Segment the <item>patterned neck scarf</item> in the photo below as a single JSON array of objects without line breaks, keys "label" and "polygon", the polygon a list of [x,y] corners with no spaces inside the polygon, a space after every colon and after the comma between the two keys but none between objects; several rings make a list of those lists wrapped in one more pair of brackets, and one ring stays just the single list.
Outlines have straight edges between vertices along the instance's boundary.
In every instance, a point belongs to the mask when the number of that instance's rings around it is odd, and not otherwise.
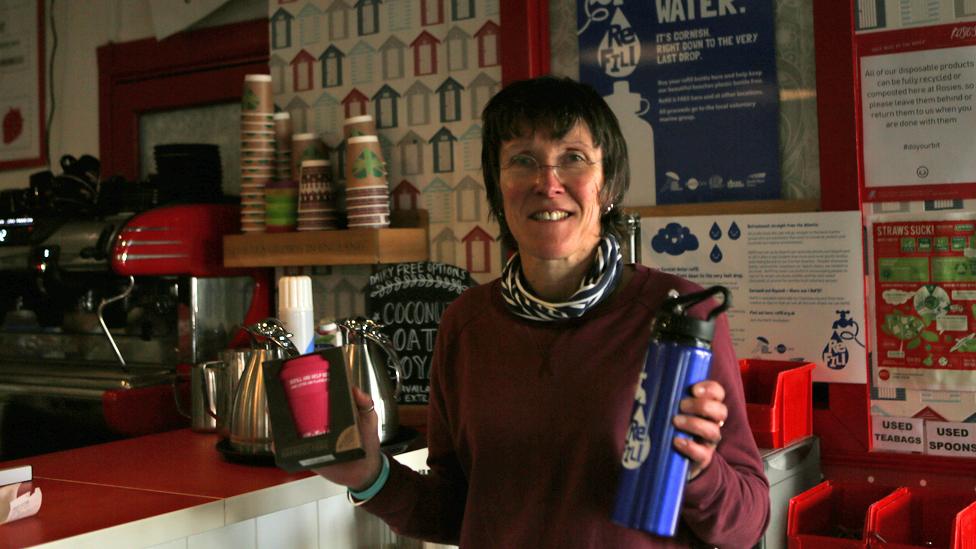
[{"label": "patterned neck scarf", "polygon": [[613,235],[607,234],[599,243],[595,259],[589,271],[582,281],[580,288],[565,302],[551,303],[533,295],[524,278],[519,253],[514,254],[504,268],[501,278],[501,287],[502,295],[509,310],[517,316],[531,320],[548,322],[580,317],[588,310],[599,303],[613,292],[621,277],[623,263],[618,241]]}]

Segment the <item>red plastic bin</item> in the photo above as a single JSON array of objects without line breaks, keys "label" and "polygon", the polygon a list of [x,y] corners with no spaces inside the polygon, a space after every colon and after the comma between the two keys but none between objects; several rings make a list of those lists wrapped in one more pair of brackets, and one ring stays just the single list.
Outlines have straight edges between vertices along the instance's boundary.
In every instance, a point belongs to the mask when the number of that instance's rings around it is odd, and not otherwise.
[{"label": "red plastic bin", "polygon": [[976,549],[976,494],[972,491],[952,491],[923,488],[906,488],[902,487],[874,504],[869,510],[867,528],[871,534],[871,549]]},{"label": "red plastic bin", "polygon": [[828,480],[790,499],[787,515],[787,536],[789,549],[865,549],[869,547],[868,518],[871,505],[892,493],[896,488],[867,483],[832,481]]},{"label": "red plastic bin", "polygon": [[761,448],[782,448],[795,440],[812,434],[812,371],[815,365],[811,363],[754,359],[741,359],[739,363],[745,393],[748,421],[757,444]]}]

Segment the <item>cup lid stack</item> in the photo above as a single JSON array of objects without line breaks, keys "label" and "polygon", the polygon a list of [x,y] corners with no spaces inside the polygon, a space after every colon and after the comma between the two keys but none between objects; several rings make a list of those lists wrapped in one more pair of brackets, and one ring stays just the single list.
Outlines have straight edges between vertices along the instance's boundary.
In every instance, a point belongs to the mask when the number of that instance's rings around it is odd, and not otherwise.
[{"label": "cup lid stack", "polygon": [[243,232],[263,232],[265,228],[265,203],[264,188],[275,176],[276,145],[271,76],[264,74],[245,74],[241,106],[241,224]]}]

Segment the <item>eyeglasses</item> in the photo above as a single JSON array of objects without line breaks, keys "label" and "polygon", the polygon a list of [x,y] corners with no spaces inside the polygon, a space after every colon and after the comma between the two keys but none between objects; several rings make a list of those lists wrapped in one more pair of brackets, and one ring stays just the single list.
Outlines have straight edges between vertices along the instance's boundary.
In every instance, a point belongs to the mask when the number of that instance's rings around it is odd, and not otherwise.
[{"label": "eyeglasses", "polygon": [[599,161],[589,161],[582,155],[578,153],[571,153],[560,157],[559,162],[553,165],[540,164],[534,157],[526,154],[517,154],[512,156],[501,169],[507,170],[511,177],[525,181],[535,181],[541,169],[553,169],[557,179],[563,183],[570,183],[576,181],[592,172],[594,167]]}]

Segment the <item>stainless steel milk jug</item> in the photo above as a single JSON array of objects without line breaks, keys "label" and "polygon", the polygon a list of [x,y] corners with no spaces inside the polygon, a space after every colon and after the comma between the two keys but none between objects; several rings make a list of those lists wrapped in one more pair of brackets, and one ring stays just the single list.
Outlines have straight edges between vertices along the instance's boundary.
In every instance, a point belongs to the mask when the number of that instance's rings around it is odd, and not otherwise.
[{"label": "stainless steel milk jug", "polygon": [[268,348],[256,348],[251,350],[245,369],[238,382],[227,422],[228,435],[230,447],[243,454],[272,454],[272,435],[268,412],[266,393],[264,385],[263,362],[267,360],[285,358],[286,354],[282,348],[272,346]]},{"label": "stainless steel milk jug", "polygon": [[[397,402],[403,373],[398,356],[390,339],[380,331],[383,326],[368,319],[360,318],[342,320],[337,322],[342,334],[342,347],[350,380],[356,386],[371,396],[373,400],[378,419],[378,432],[381,443],[388,442],[394,439],[399,428]],[[388,371],[388,366],[393,368],[395,373],[395,384],[391,381]]]},{"label": "stainless steel milk jug", "polygon": [[178,413],[191,420],[191,430],[198,432],[217,432],[220,426],[218,419],[223,416],[229,407],[225,406],[221,407],[222,395],[226,389],[225,377],[226,365],[223,361],[208,361],[190,365],[189,380],[190,403],[188,412],[181,394],[180,384],[181,378],[174,380],[174,388]]}]

